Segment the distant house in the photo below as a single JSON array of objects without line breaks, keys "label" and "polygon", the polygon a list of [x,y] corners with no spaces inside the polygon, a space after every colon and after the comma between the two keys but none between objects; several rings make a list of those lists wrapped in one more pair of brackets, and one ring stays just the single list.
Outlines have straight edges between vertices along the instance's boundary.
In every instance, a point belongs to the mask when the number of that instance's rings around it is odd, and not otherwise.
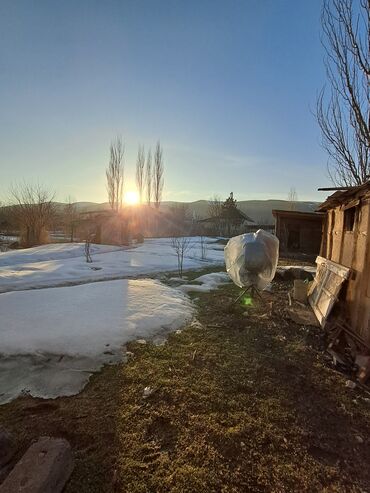
[{"label": "distant house", "polygon": [[136,231],[134,230],[132,225],[134,221],[132,211],[118,212],[110,210],[101,210],[99,211],[90,211],[81,213],[77,222],[76,235],[79,239],[83,240],[89,238],[93,243],[102,244],[122,245],[129,243],[131,236],[135,236]]},{"label": "distant house", "polygon": [[311,304],[322,325],[326,323],[328,316],[337,298],[340,302],[335,305],[335,312],[359,338],[365,341],[370,349],[370,181],[362,185],[336,191],[319,207],[319,211],[325,214],[325,221],[320,254],[317,261],[318,265],[317,284],[311,297]]},{"label": "distant house", "polygon": [[280,246],[280,253],[283,255],[302,255],[315,256],[319,254],[322,234],[322,226],[324,217],[324,213],[306,212],[300,212],[292,210],[273,210],[272,213],[275,219],[275,233],[279,240]]},{"label": "distant house", "polygon": [[239,234],[246,231],[241,231],[242,228],[248,224],[254,223],[254,220],[240,210],[236,205],[236,201],[233,196],[232,191],[230,195],[220,207],[219,213],[211,217],[198,220],[198,223],[204,226],[215,234],[225,235],[230,236],[234,234]]}]

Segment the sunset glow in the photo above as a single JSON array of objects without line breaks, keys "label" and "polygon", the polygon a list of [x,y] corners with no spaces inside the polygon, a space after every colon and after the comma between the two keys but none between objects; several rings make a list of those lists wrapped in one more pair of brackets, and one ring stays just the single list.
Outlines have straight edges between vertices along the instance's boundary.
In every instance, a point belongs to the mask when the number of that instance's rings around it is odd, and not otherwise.
[{"label": "sunset glow", "polygon": [[124,203],[128,205],[137,205],[139,202],[139,196],[137,192],[135,191],[127,191],[124,195]]}]

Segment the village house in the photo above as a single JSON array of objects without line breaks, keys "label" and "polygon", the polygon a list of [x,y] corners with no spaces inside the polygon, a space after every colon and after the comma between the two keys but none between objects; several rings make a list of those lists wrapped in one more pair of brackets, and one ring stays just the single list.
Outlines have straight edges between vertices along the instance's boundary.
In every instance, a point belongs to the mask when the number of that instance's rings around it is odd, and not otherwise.
[{"label": "village house", "polygon": [[229,237],[233,235],[241,234],[246,232],[247,226],[254,223],[253,219],[239,209],[236,205],[236,201],[234,198],[232,191],[230,195],[223,204],[222,204],[218,213],[210,217],[198,220],[198,223],[203,226],[207,234],[225,235]]}]

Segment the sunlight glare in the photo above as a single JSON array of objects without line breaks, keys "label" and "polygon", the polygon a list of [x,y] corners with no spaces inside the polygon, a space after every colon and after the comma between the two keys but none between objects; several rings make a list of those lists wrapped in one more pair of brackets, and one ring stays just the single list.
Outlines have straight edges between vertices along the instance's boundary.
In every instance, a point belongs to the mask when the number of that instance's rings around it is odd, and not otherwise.
[{"label": "sunlight glare", "polygon": [[135,191],[127,191],[124,195],[124,202],[128,205],[135,205],[139,203],[139,196],[137,192]]}]

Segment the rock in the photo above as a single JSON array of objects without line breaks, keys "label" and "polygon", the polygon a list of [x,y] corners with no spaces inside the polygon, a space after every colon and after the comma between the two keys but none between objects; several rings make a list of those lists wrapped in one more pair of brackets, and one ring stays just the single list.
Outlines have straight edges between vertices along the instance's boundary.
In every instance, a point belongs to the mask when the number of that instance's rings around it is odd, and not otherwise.
[{"label": "rock", "polygon": [[14,455],[16,451],[15,445],[13,436],[4,429],[0,429],[0,470],[4,466],[11,460]]},{"label": "rock", "polygon": [[149,396],[153,394],[154,390],[155,389],[153,389],[149,386],[148,386],[144,388],[143,394],[143,398],[145,399],[149,397]]},{"label": "rock", "polygon": [[296,323],[300,325],[307,325],[319,327],[319,323],[315,315],[310,307],[305,307],[301,306],[297,307],[289,307],[287,310],[289,317]]},{"label": "rock", "polygon": [[365,441],[364,440],[360,435],[356,435],[355,438],[356,441],[361,444]]},{"label": "rock", "polygon": [[307,303],[307,289],[308,285],[309,284],[304,281],[300,280],[294,280],[293,295],[294,299],[303,303]]},{"label": "rock", "polygon": [[358,376],[359,382],[363,384],[367,381],[370,376],[370,356],[366,355],[357,355],[355,360],[355,364],[359,367]]},{"label": "rock", "polygon": [[144,339],[139,339],[135,341],[138,342],[136,343],[143,345],[147,344],[147,341]]},{"label": "rock", "polygon": [[73,470],[73,462],[70,444],[65,440],[46,437],[42,437],[37,442],[30,446],[26,452],[10,473],[0,487],[0,493],[13,493],[17,492],[28,493],[61,493]]},{"label": "rock", "polygon": [[355,389],[356,387],[356,383],[350,380],[347,380],[345,384],[346,387],[351,389]]}]

